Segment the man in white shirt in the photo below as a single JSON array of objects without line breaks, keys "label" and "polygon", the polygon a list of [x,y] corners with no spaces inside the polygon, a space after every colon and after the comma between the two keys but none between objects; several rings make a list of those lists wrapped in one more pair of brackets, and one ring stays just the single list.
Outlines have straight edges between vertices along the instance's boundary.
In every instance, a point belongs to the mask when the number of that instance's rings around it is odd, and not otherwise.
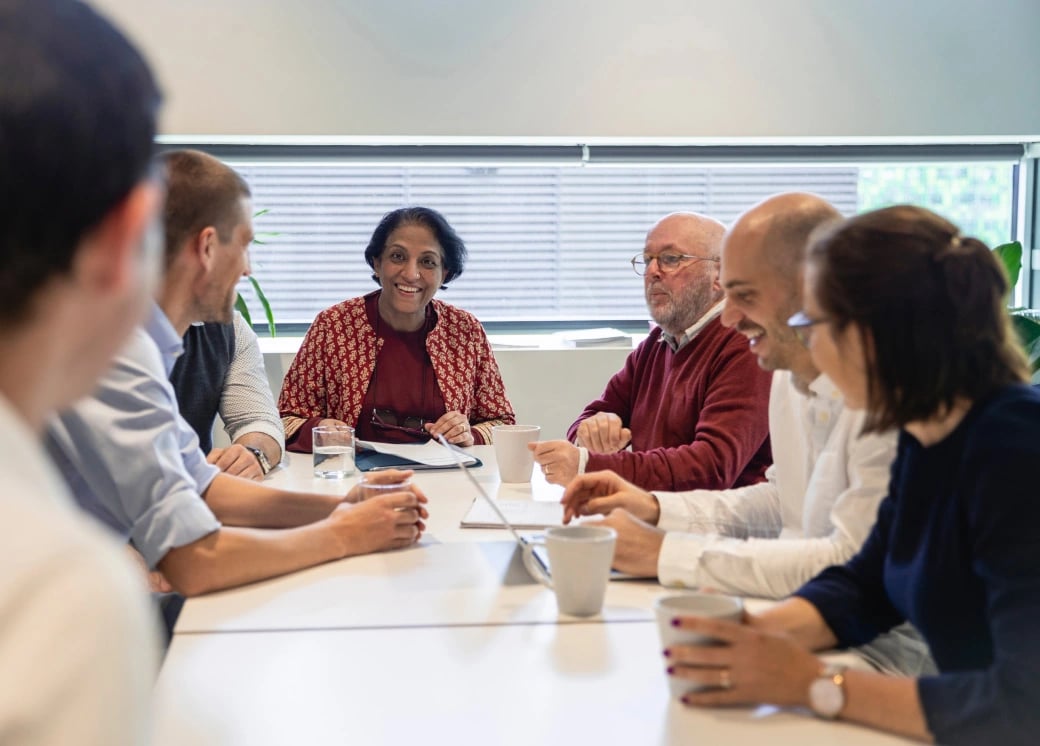
[{"label": "man in white shirt", "polygon": [[[723,247],[720,281],[726,294],[722,323],[745,335],[762,369],[775,370],[768,409],[774,460],[764,483],[722,491],[646,492],[607,471],[583,476],[568,486],[563,498],[566,519],[579,515],[609,514],[603,522],[619,531],[614,565],[621,571],[657,576],[662,583],[686,587],[707,587],[747,596],[783,598],[826,567],[846,561],[860,548],[876,519],[877,507],[887,491],[890,465],[895,453],[895,434],[860,436],[864,414],[846,409],[836,387],[815,369],[807,350],[785,320],[801,308],[801,273],[808,236],[817,227],[841,216],[833,207],[815,195],[786,194],[772,197],[740,216],[728,233]],[[923,646],[899,637],[874,646],[866,655],[882,667],[913,673],[928,665]]]},{"label": "man in white shirt", "polygon": [[88,392],[143,313],[158,271],[160,245],[157,232],[146,239],[162,202],[162,185],[147,177],[160,97],[146,63],[119,32],[83,4],[66,0],[8,0],[0,4],[0,196],[0,450],[0,714],[0,742],[7,746],[85,744],[111,746],[146,742],[148,705],[158,654],[157,624],[149,612],[145,587],[118,543],[76,508],[40,445],[40,435],[53,412]]}]

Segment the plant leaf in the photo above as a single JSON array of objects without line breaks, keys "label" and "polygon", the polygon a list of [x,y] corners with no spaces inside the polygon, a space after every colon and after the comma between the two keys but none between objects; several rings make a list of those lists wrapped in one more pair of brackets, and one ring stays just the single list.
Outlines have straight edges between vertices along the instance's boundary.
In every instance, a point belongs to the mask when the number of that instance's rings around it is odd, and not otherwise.
[{"label": "plant leaf", "polygon": [[252,325],[250,312],[243,296],[238,292],[235,302],[235,307],[241,314],[244,318],[247,324]]},{"label": "plant leaf", "polygon": [[1006,271],[1011,289],[1017,285],[1022,265],[1022,256],[1023,250],[1022,245],[1018,240],[996,246],[993,250],[1001,261]]},{"label": "plant leaf", "polygon": [[1019,339],[1026,353],[1031,369],[1035,372],[1040,370],[1040,321],[1026,314],[1036,312],[1027,310],[1023,313],[1016,313],[1011,315],[1012,324]]},{"label": "plant leaf", "polygon": [[258,281],[250,274],[247,278],[253,287],[264,310],[271,337],[276,337],[276,327],[271,308],[269,303]]}]

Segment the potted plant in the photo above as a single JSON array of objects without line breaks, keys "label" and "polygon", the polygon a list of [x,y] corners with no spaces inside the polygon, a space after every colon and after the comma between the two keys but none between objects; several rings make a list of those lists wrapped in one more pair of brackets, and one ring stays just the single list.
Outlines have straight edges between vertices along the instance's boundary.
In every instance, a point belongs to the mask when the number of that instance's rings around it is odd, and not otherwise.
[{"label": "potted plant", "polygon": [[[247,278],[253,289],[264,311],[268,325],[269,331],[272,337],[276,336],[276,327],[271,308],[268,300],[256,278],[251,273]],[[251,315],[244,297],[238,292],[235,303],[235,307],[241,314],[247,323],[252,326]],[[279,234],[270,232],[255,234],[253,243],[260,245],[267,244],[261,237],[273,237]],[[267,208],[254,213],[255,219],[267,213]]]},{"label": "potted plant", "polygon": [[[1040,382],[1038,374],[1040,370],[1040,310],[1021,307],[1009,308],[1013,325],[1024,348],[1032,370],[1034,383]],[[1021,272],[1023,247],[1019,241],[1013,241],[998,246],[993,249],[1002,262],[1006,270],[1012,289],[1017,283]]]}]

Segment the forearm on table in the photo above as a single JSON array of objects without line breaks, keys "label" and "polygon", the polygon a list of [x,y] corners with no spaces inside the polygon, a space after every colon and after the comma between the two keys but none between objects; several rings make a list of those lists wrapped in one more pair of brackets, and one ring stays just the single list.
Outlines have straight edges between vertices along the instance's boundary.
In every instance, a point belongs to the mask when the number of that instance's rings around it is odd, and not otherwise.
[{"label": "forearm on table", "polygon": [[816,607],[805,599],[798,597],[791,597],[750,618],[751,625],[764,630],[785,634],[806,649],[816,651],[829,649],[838,645],[838,640]]},{"label": "forearm on table", "polygon": [[590,453],[586,471],[611,470],[644,489],[677,491],[697,489],[721,490],[731,487],[757,450],[758,446],[745,454],[741,448],[704,439],[698,439],[691,443],[672,447],[663,447],[640,451],[623,451],[607,454]]},{"label": "forearm on table", "polygon": [[726,490],[699,490],[677,491],[655,490],[654,494],[660,506],[660,515],[657,525],[664,530],[713,534],[743,538],[750,536],[777,536],[782,528],[782,517],[778,491],[773,480],[760,483]]},{"label": "forearm on table", "polygon": [[338,558],[343,554],[342,548],[331,532],[323,530],[320,526],[305,526],[300,528],[272,531],[243,528],[222,528],[190,544],[170,550],[160,562],[159,567],[172,586],[185,596],[194,596],[281,575]]},{"label": "forearm on table", "polygon": [[856,670],[849,670],[844,673],[846,703],[838,718],[932,743],[934,738],[929,730],[919,696],[916,679]]},{"label": "forearm on table", "polygon": [[251,431],[242,434],[233,441],[237,444],[258,448],[262,451],[272,466],[280,464],[282,456],[282,446],[280,442],[268,434],[256,431]]},{"label": "forearm on table", "polygon": [[283,490],[270,487],[263,484],[225,474],[218,474],[204,494],[204,499],[220,521],[226,525],[257,528],[288,528],[306,525],[327,517],[343,499],[344,495],[327,495]]},{"label": "forearm on table", "polygon": [[[661,553],[659,572],[662,582],[676,582],[711,587],[740,595],[768,598],[786,598],[831,565],[843,565],[860,549],[850,537],[838,530],[827,536],[811,538],[771,538],[767,535],[774,527],[770,525],[746,526],[747,538],[733,538],[711,534],[670,532]],[[682,559],[687,556],[694,558],[687,562]]]}]

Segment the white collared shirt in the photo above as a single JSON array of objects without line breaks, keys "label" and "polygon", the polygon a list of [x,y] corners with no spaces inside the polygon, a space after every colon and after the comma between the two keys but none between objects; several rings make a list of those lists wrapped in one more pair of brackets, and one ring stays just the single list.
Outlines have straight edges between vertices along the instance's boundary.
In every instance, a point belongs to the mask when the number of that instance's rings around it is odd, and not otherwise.
[{"label": "white collared shirt", "polygon": [[769,404],[769,426],[774,460],[764,483],[723,491],[696,490],[682,493],[655,493],[661,505],[660,527],[668,531],[657,562],[659,577],[663,584],[709,587],[743,595],[776,598],[787,596],[827,566],[844,562],[861,547],[876,519],[877,507],[886,493],[896,446],[896,433],[860,436],[865,414],[847,409],[835,385],[822,375],[810,385],[810,397],[797,392],[788,371],[774,373]]}]

